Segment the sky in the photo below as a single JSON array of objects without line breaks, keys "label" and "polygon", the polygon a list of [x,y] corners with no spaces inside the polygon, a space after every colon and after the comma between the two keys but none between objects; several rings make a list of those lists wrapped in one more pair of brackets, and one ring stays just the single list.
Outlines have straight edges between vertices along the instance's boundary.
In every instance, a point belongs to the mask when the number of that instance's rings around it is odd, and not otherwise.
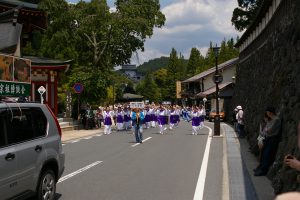
[{"label": "sky", "polygon": [[[202,55],[205,56],[210,40],[214,44],[220,46],[222,40],[232,38],[236,39],[237,36],[241,36],[241,33],[235,30],[231,23],[231,18],[234,8],[238,6],[237,0],[160,0],[161,10],[166,17],[165,27],[159,28],[155,28],[152,37],[147,39],[145,43],[145,52],[138,52],[138,59],[134,55],[131,61],[134,64],[139,65],[151,59],[158,58],[162,56],[169,56],[172,48],[175,48],[178,54],[180,53],[187,59],[189,58],[191,49],[195,47],[199,49]],[[113,9],[115,0],[107,0],[109,7]],[[67,0],[71,2],[75,3],[79,0]]]}]

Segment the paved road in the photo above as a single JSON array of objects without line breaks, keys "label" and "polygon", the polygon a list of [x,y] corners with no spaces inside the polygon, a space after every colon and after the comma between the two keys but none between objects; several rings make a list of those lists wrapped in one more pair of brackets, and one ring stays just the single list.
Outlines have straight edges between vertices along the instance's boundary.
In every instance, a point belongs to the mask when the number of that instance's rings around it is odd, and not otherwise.
[{"label": "paved road", "polygon": [[[65,171],[57,186],[57,199],[62,200],[99,200],[154,200],[187,200],[194,199],[194,195],[198,195],[203,193],[203,199],[222,199],[223,171],[223,138],[215,138],[209,141],[209,129],[205,128],[200,131],[201,134],[197,136],[191,135],[191,125],[185,122],[181,122],[180,127],[172,131],[167,131],[166,135],[159,135],[157,129],[148,129],[144,131],[144,144],[135,144],[134,136],[128,132],[115,132],[110,135],[99,135],[78,140],[69,141],[63,146],[66,156]],[[206,169],[205,167],[205,160],[209,161]],[[202,174],[198,179],[201,168]],[[206,148],[207,144],[210,144],[210,148]],[[206,126],[212,126],[209,122]]]}]

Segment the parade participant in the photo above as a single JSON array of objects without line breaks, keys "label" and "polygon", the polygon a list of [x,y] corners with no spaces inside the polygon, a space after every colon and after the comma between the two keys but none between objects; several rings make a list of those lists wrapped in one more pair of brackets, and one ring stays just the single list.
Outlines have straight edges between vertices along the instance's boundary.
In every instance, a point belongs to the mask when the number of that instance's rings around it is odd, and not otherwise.
[{"label": "parade participant", "polygon": [[112,119],[113,115],[113,111],[111,111],[109,107],[106,107],[105,111],[103,112],[104,122],[104,134],[111,134]]},{"label": "parade participant", "polygon": [[149,107],[149,105],[146,105],[144,112],[145,120],[144,119],[145,124],[145,128],[147,129],[150,128],[151,124],[151,113]]},{"label": "parade participant", "polygon": [[101,128],[103,120],[103,116],[101,107],[100,106],[97,110],[96,116],[97,118],[97,128]]},{"label": "parade participant", "polygon": [[198,133],[200,122],[199,118],[200,114],[196,106],[193,106],[193,109],[191,113],[192,121],[192,135],[197,135]]},{"label": "parade participant", "polygon": [[131,112],[129,108],[130,107],[125,106],[124,109],[124,124],[125,130],[130,130],[131,128],[131,118],[130,116]]},{"label": "parade participant", "polygon": [[139,108],[135,108],[134,110],[133,108],[132,117],[132,124],[134,131],[137,144],[138,143],[142,143],[143,137],[143,129],[142,124],[144,119],[144,115],[143,112],[141,112]]},{"label": "parade participant", "polygon": [[203,105],[200,105],[199,108],[199,116],[200,114],[199,119],[200,123],[199,127],[201,130],[204,126],[204,121],[206,113],[204,108]]},{"label": "parade participant", "polygon": [[166,129],[167,120],[166,115],[166,111],[165,109],[161,104],[157,112],[157,119],[160,131],[159,132],[160,134],[164,134],[164,132],[167,128]]},{"label": "parade participant", "polygon": [[171,106],[170,115],[170,124],[169,129],[171,130],[175,127],[175,123],[176,125],[178,121],[177,114],[177,113],[174,106],[172,108]]},{"label": "parade participant", "polygon": [[175,127],[177,128],[179,124],[180,120],[181,109],[180,106],[176,105],[175,111],[176,121]]},{"label": "parade participant", "polygon": [[123,112],[121,107],[119,106],[117,111],[116,114],[116,120],[117,130],[120,131],[124,129],[124,112]]},{"label": "parade participant", "polygon": [[157,117],[156,112],[157,112],[155,104],[152,104],[151,106],[150,113],[151,123],[151,127],[154,128],[156,127],[157,119]]}]

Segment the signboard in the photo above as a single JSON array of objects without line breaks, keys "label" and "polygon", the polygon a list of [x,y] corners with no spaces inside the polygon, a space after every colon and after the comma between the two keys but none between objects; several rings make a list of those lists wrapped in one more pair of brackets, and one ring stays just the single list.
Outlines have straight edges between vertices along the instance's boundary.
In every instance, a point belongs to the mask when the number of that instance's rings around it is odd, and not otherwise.
[{"label": "signboard", "polygon": [[6,82],[0,81],[0,96],[30,96],[31,86],[31,84],[20,83],[16,82]]},{"label": "signboard", "polygon": [[45,87],[41,86],[38,88],[38,91],[41,95],[45,93],[46,91]]},{"label": "signboard", "polygon": [[130,108],[141,108],[141,109],[145,107],[144,102],[130,102]]},{"label": "signboard", "polygon": [[31,60],[16,57],[0,54],[0,96],[30,96],[31,90]]},{"label": "signboard", "polygon": [[164,101],[163,100],[162,105],[171,105],[171,101]]},{"label": "signboard", "polygon": [[181,99],[182,98],[181,95],[182,88],[181,85],[181,81],[176,81],[176,97],[177,99]]},{"label": "signboard", "polygon": [[27,59],[20,58],[6,55],[0,54],[0,80],[7,81],[30,83],[31,81],[31,61]]},{"label": "signboard", "polygon": [[80,94],[83,90],[83,85],[80,83],[75,83],[73,87],[75,93]]},{"label": "signboard", "polygon": [[223,80],[223,76],[219,74],[215,74],[213,77],[213,81],[214,83],[218,83],[218,84],[222,82]]}]

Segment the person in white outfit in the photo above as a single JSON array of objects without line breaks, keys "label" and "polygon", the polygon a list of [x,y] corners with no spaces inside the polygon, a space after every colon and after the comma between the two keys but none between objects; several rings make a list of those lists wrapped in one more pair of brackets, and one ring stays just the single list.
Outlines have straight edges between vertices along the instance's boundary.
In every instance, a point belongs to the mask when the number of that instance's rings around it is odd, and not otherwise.
[{"label": "person in white outfit", "polygon": [[199,112],[197,107],[195,106],[193,106],[193,109],[190,115],[191,115],[192,121],[192,135],[197,135],[198,133],[199,128],[200,124],[200,112]]},{"label": "person in white outfit", "polygon": [[121,107],[119,106],[117,111],[116,114],[116,120],[117,130],[120,131],[124,129],[124,113]]},{"label": "person in white outfit", "polygon": [[167,128],[166,129],[167,120],[166,116],[167,116],[165,108],[163,106],[159,106],[161,107],[157,110],[157,119],[159,127],[159,132],[160,134],[164,134],[164,132]]},{"label": "person in white outfit", "polygon": [[104,134],[111,134],[112,119],[113,115],[113,111],[110,110],[108,106],[103,113],[104,121]]},{"label": "person in white outfit", "polygon": [[199,123],[199,127],[201,130],[204,126],[204,121],[206,113],[204,108],[201,104],[199,107],[199,116],[200,114],[199,118],[200,124]]},{"label": "person in white outfit", "polygon": [[157,123],[157,112],[155,104],[152,104],[150,110],[149,109],[150,113],[151,123],[151,128],[155,128]]}]

